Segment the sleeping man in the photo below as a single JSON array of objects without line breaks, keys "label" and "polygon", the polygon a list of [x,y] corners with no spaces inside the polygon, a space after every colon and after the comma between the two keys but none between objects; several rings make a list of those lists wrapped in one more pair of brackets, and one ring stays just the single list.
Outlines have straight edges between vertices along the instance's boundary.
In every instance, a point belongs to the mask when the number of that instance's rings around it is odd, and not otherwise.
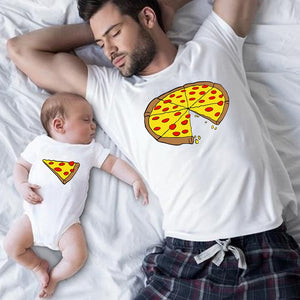
[{"label": "sleeping man", "polygon": [[[287,234],[282,215],[283,207],[296,201],[288,176],[271,141],[262,117],[250,94],[242,59],[243,44],[256,11],[257,0],[214,0],[213,10],[191,41],[177,48],[168,38],[163,29],[168,20],[161,18],[189,1],[184,0],[160,1],[163,12],[156,0],[78,0],[79,14],[87,23],[45,28],[8,40],[8,52],[14,63],[39,86],[53,92],[72,92],[85,97],[93,106],[97,121],[141,173],[160,200],[164,215],[163,226],[165,237],[162,247],[145,257],[143,266],[148,279],[146,287],[137,295],[135,299],[220,299],[225,298],[272,299],[300,298],[300,253],[297,243]],[[94,42],[98,44],[113,64],[113,68],[85,64],[81,59],[67,52],[73,49]]]}]

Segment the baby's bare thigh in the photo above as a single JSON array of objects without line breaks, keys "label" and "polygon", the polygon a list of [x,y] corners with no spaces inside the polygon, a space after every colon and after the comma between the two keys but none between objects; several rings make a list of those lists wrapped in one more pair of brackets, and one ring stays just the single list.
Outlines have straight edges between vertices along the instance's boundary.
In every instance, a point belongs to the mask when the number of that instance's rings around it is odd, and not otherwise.
[{"label": "baby's bare thigh", "polygon": [[27,215],[23,215],[17,219],[7,234],[6,239],[5,237],[6,243],[13,244],[15,249],[16,248],[25,249],[30,248],[33,244],[33,235],[32,230],[31,223]]},{"label": "baby's bare thigh", "polygon": [[84,233],[82,226],[78,223],[76,223],[69,227],[64,233],[61,238],[59,242],[59,249],[61,250],[63,257],[68,256],[76,257],[76,256],[80,257],[88,255],[87,254],[87,248],[86,241]]}]

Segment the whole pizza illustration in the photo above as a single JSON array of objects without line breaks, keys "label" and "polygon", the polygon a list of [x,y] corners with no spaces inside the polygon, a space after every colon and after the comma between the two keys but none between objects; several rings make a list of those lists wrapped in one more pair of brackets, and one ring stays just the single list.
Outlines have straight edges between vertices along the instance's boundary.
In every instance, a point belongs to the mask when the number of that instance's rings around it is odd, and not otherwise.
[{"label": "whole pizza illustration", "polygon": [[71,161],[67,162],[65,161],[61,161],[49,160],[43,159],[43,161],[48,168],[54,173],[63,184],[65,184],[71,180],[74,176],[79,168],[80,164],[77,162]]},{"label": "whole pizza illustration", "polygon": [[220,124],[227,112],[229,104],[229,98],[225,89],[219,84],[211,82],[202,81],[200,82],[190,83],[176,88],[152,100],[146,109],[144,115],[145,126],[148,131],[157,141],[173,145],[190,144],[194,143],[194,139],[190,119],[192,112],[208,120],[216,125]]}]

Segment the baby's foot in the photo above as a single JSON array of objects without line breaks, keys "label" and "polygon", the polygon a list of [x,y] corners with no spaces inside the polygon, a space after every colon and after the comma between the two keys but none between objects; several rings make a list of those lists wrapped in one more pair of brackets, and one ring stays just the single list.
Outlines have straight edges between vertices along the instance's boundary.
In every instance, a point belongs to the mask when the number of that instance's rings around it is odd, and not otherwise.
[{"label": "baby's foot", "polygon": [[40,298],[47,298],[51,297],[54,293],[58,282],[54,280],[53,280],[50,275],[50,279],[47,286],[43,288],[39,295]]},{"label": "baby's foot", "polygon": [[33,270],[33,271],[36,275],[38,280],[40,281],[42,288],[44,288],[48,285],[49,279],[49,265],[47,261],[45,260],[41,260],[41,261]]}]

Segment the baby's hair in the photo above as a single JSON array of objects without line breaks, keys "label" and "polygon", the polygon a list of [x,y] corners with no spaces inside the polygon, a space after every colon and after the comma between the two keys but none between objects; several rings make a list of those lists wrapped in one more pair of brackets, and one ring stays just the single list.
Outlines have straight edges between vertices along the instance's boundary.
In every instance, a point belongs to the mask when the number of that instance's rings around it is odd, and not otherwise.
[{"label": "baby's hair", "polygon": [[71,101],[86,101],[86,99],[78,95],[70,93],[57,93],[52,95],[46,99],[42,106],[41,111],[40,119],[43,126],[46,131],[48,136],[51,136],[51,121],[55,119],[56,117],[60,117],[64,119],[67,115],[67,110],[69,105],[72,105]]}]

